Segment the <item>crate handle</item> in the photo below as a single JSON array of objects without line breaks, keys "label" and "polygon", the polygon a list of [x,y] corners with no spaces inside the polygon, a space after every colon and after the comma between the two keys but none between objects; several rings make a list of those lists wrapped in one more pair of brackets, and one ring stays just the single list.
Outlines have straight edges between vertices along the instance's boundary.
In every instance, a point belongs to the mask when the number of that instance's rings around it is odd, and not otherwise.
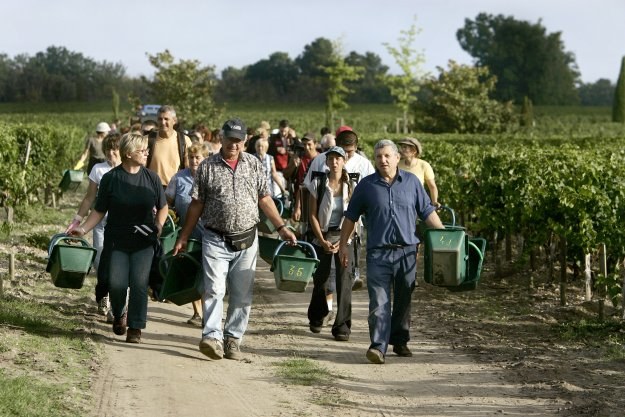
[{"label": "crate handle", "polygon": [[[316,252],[314,248],[310,243],[303,241],[297,241],[296,247],[297,246],[301,247],[301,248],[309,251],[309,255],[312,255],[313,258],[318,260]],[[282,241],[276,249],[274,253],[273,258],[275,258],[279,253],[283,246],[289,242],[290,241]]]},{"label": "crate handle", "polygon": [[89,242],[82,238],[78,237],[74,237],[69,235],[65,233],[60,233],[54,235],[51,239],[48,249],[48,257],[50,257],[53,249],[55,245],[62,241],[76,241],[81,243],[83,247],[90,247]]},{"label": "crate handle", "polygon": [[167,269],[167,264],[171,259],[178,258],[187,258],[195,264],[196,266],[201,268],[201,265],[193,256],[186,252],[180,252],[176,255],[170,254],[165,255],[159,262],[159,272],[164,279],[167,272],[166,267]]},{"label": "crate handle", "polygon": [[482,260],[483,262],[483,254],[482,252],[477,245],[476,246],[473,242],[469,241],[468,243],[469,247],[476,251],[479,256],[481,262]]}]

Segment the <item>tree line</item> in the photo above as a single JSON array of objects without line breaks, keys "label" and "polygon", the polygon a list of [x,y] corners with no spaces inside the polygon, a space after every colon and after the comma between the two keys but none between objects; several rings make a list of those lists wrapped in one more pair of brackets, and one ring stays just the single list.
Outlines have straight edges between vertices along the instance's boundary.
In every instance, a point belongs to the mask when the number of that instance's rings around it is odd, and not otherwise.
[{"label": "tree line", "polygon": [[[456,36],[462,48],[473,57],[475,66],[489,69],[486,78],[495,77],[491,98],[520,105],[528,98],[535,105],[611,105],[615,87],[609,79],[600,79],[592,83],[582,83],[574,54],[566,50],[560,32],[549,33],[540,21],[536,23],[517,20],[510,16],[481,13],[474,19],[466,19],[464,26],[457,31]],[[146,102],[154,98],[150,84],[155,80],[142,77],[129,77],[122,63],[99,62],[61,46],[51,46],[33,56],[22,54],[12,58],[5,54],[0,54],[0,102],[42,102],[91,101],[109,99],[116,93],[124,97],[130,95]],[[327,101],[328,84],[332,82],[330,69],[336,64],[337,43],[321,37],[309,43],[297,57],[291,58],[286,52],[274,52],[266,58],[241,68],[229,67],[217,74],[213,66],[203,67],[202,80],[212,85],[213,99],[217,102],[259,102],[306,103]],[[357,77],[344,80],[350,103],[390,103],[394,100],[389,81],[389,68],[377,54],[368,51],[363,53],[352,51],[341,56],[346,67],[359,68]],[[428,91],[423,88],[414,93],[420,100],[427,99]],[[425,84],[428,78],[423,76],[419,83]]]}]

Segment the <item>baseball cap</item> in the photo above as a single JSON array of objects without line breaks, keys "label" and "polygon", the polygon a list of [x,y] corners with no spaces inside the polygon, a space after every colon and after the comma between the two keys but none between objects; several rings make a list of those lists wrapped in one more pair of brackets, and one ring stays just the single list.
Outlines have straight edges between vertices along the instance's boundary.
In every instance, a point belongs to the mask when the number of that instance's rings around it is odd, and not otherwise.
[{"label": "baseball cap", "polygon": [[312,132],[308,132],[300,139],[303,141],[316,141],[316,135]]},{"label": "baseball cap", "polygon": [[408,137],[409,138],[404,138],[398,141],[398,145],[402,145],[402,144],[414,146],[416,149],[418,155],[422,154],[422,146],[418,140],[417,139]]},{"label": "baseball cap", "polygon": [[108,133],[111,129],[108,123],[104,122],[99,122],[101,123],[98,123],[95,130],[99,133]]},{"label": "baseball cap", "polygon": [[242,140],[246,140],[246,127],[244,123],[238,118],[234,118],[229,120],[225,122],[222,128],[223,132],[225,138],[233,138]]},{"label": "baseball cap", "polygon": [[346,159],[346,153],[343,148],[342,148],[338,146],[332,146],[334,147],[330,147],[325,153],[327,158],[327,155],[333,153],[337,154],[345,159]]},{"label": "baseball cap", "polygon": [[340,126],[336,131],[335,137],[336,136],[338,137],[341,133],[346,132],[352,132],[355,134],[354,130],[349,126],[346,125]]}]

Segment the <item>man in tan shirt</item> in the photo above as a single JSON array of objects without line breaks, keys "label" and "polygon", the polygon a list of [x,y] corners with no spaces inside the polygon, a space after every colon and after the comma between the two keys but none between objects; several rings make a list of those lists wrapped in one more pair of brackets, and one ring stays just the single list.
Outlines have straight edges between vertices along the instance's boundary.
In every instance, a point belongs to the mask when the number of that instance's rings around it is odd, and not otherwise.
[{"label": "man in tan shirt", "polygon": [[166,187],[175,173],[186,166],[185,156],[186,148],[192,145],[190,138],[180,132],[176,131],[174,127],[177,122],[176,113],[173,106],[165,105],[160,108],[157,115],[157,119],[158,129],[157,133],[149,136],[149,152],[147,164],[148,168],[156,172],[161,180],[163,186]]}]

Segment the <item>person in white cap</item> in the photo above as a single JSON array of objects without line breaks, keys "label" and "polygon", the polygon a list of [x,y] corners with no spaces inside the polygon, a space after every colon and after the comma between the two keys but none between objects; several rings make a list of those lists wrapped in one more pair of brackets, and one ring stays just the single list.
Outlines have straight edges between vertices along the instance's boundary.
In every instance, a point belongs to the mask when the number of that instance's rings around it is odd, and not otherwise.
[{"label": "person in white cap", "polygon": [[74,168],[76,170],[81,169],[87,160],[87,174],[89,174],[94,165],[100,163],[105,162],[106,158],[102,149],[102,142],[111,129],[107,122],[99,122],[96,127],[96,137],[91,136],[86,139],[85,143],[85,147],[83,152]]}]

